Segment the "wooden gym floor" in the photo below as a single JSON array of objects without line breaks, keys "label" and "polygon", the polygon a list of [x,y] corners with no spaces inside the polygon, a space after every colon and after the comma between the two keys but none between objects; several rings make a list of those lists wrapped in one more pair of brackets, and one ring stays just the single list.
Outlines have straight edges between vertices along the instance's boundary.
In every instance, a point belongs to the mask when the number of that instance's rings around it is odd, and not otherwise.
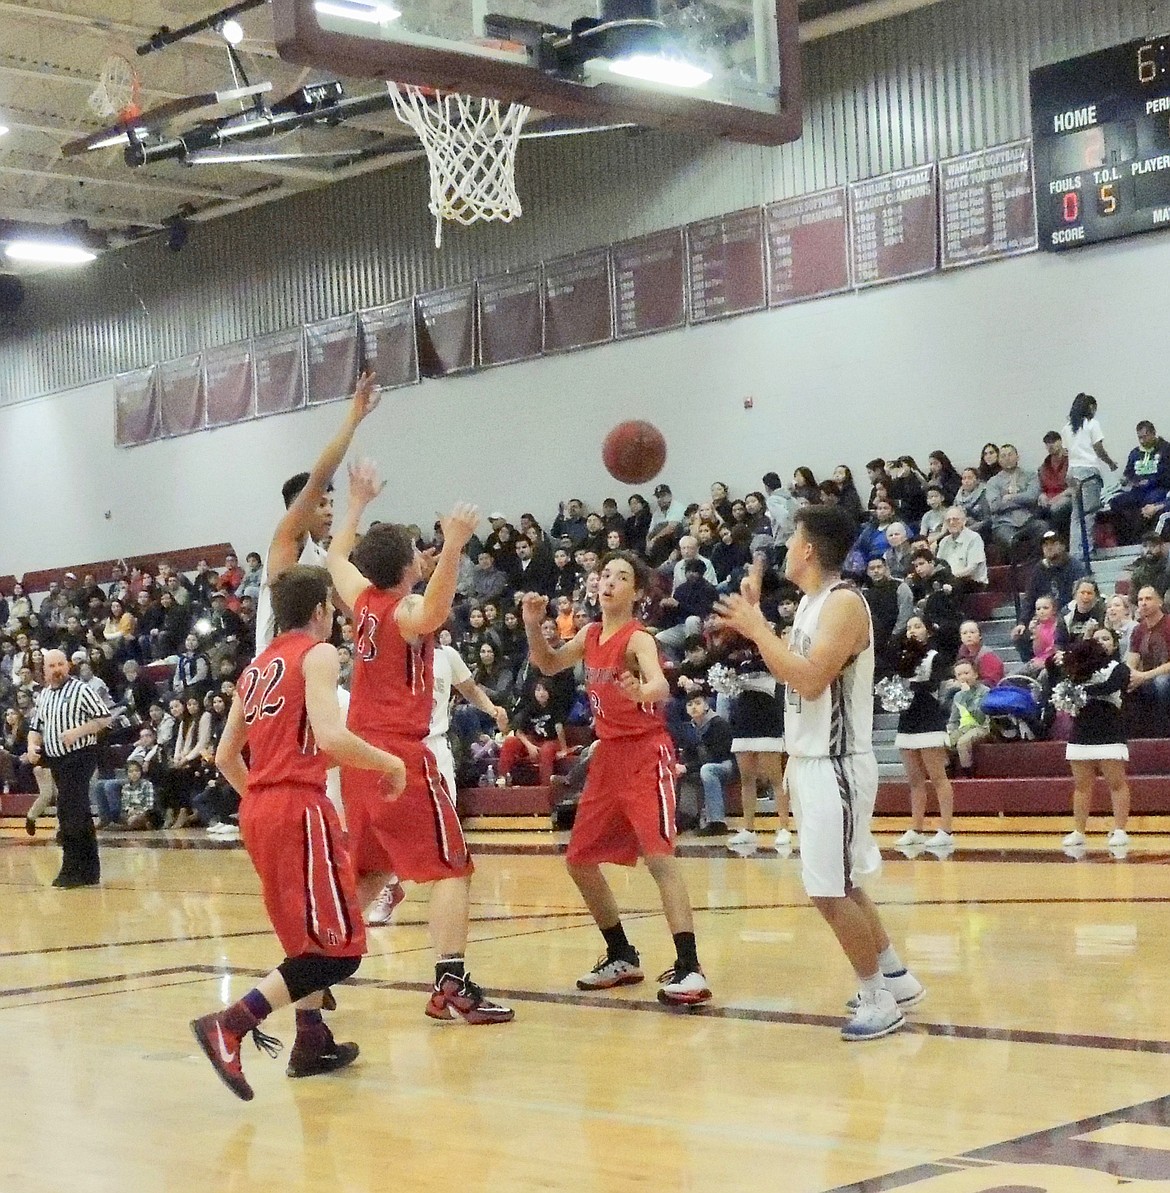
[{"label": "wooden gym floor", "polygon": [[[731,857],[720,847],[685,843],[683,866],[696,910],[699,951],[717,998],[709,1008],[687,1014],[658,1006],[653,982],[600,996],[577,993],[573,980],[596,960],[601,940],[582,911],[558,853],[562,837],[542,832],[479,834],[469,965],[474,976],[518,1011],[512,1026],[438,1026],[422,1016],[431,970],[423,890],[412,889],[391,927],[371,931],[371,952],[330,1020],[339,1037],[361,1043],[360,1061],[341,1074],[292,1082],[277,1062],[246,1046],[245,1068],[258,1096],[244,1105],[222,1088],[188,1032],[188,1019],[232,1001],[279,958],[245,853],[191,833],[103,839],[104,886],[99,890],[52,891],[58,855],[45,831],[33,842],[15,828],[0,833],[0,1028],[4,1045],[0,1188],[5,1193],[382,1193],[386,1190],[662,1192],[774,1189],[787,1193],[992,1193],[1103,1193],[1120,1185],[1137,1193],[1170,1193],[1170,839],[1165,822],[1114,859],[1098,833],[1081,861],[1061,855],[1058,837],[971,835],[951,859],[890,857],[872,891],[907,959],[930,989],[909,1030],[874,1044],[844,1045],[837,1036],[852,976],[801,890],[797,858]],[[611,872],[649,978],[673,959],[647,873]],[[291,1045],[291,1014],[281,1012],[269,1025]]]}]

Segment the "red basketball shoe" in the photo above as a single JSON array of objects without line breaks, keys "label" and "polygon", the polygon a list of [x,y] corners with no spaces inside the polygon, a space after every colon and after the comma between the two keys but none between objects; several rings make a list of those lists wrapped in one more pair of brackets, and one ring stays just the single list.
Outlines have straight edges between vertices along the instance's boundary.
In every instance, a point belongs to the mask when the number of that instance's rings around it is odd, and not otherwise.
[{"label": "red basketball shoe", "polygon": [[425,1012],[431,1018],[447,1021],[460,1019],[471,1025],[506,1023],[514,1018],[514,1010],[493,1003],[487,999],[482,989],[471,980],[469,975],[459,977],[453,974],[445,974],[435,985]]}]

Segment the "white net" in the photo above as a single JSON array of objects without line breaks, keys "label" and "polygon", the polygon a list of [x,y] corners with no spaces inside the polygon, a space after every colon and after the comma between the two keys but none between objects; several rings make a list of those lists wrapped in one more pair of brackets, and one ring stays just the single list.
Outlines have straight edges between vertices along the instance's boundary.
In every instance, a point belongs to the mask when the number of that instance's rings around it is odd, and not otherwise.
[{"label": "white net", "polygon": [[97,86],[88,98],[88,106],[95,115],[102,119],[114,118],[136,105],[138,97],[138,78],[130,62],[122,55],[114,55],[104,61]]},{"label": "white net", "polygon": [[435,245],[441,247],[443,220],[466,224],[496,220],[509,222],[523,213],[515,186],[515,156],[521,129],[530,109],[524,105],[462,95],[424,91],[416,86],[386,83],[398,118],[412,128],[425,148],[429,163],[430,187],[429,209],[435,219]]}]

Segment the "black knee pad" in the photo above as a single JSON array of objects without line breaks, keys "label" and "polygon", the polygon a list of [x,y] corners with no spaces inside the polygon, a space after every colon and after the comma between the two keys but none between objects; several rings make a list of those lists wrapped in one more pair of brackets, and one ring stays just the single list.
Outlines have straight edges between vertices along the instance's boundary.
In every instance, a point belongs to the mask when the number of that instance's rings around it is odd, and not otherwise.
[{"label": "black knee pad", "polygon": [[309,995],[334,984],[340,983],[354,974],[360,965],[360,957],[328,957],[315,954],[305,954],[294,958],[288,958],[278,966],[291,998],[294,1003]]}]

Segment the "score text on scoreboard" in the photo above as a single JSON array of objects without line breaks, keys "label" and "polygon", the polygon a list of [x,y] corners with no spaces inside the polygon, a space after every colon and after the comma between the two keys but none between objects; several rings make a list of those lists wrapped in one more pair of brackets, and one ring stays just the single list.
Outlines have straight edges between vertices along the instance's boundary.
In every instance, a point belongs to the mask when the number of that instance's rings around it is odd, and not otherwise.
[{"label": "score text on scoreboard", "polygon": [[1090,243],[1170,227],[1170,34],[1163,37],[1136,40],[1107,50],[1033,70],[1030,75],[1032,120],[1040,243],[1046,250],[1059,251]]}]

